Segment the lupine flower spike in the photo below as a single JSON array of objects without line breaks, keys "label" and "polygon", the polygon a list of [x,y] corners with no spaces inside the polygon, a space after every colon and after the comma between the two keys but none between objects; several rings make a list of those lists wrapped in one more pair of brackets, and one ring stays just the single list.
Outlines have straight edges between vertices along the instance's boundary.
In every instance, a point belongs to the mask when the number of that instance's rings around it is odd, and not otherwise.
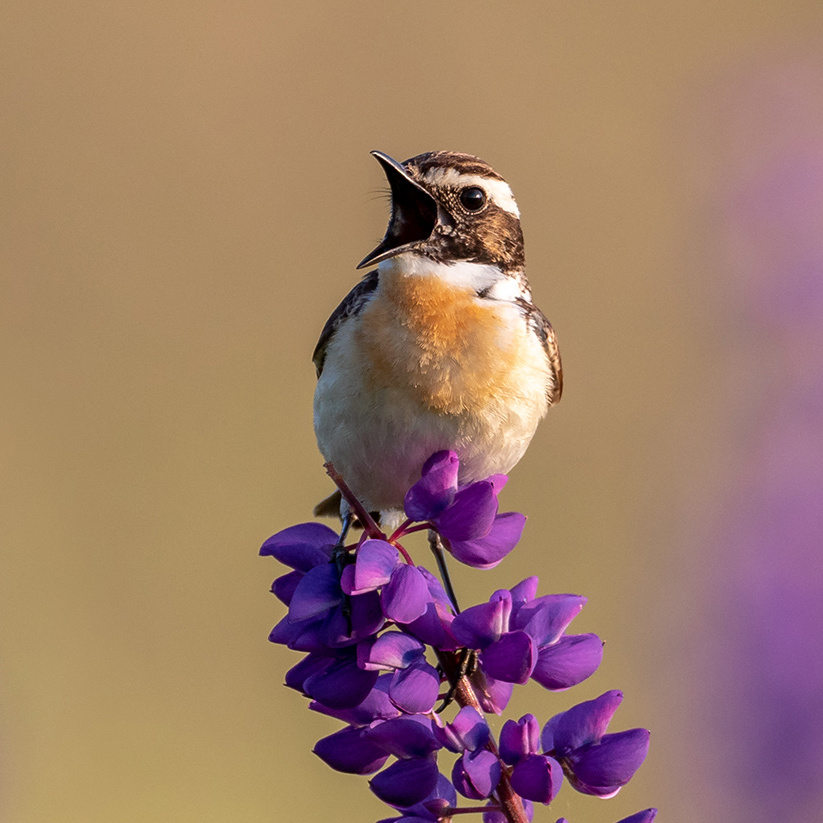
[{"label": "lupine flower spike", "polygon": [[[337,533],[318,523],[303,523],[278,532],[263,544],[260,554],[272,556],[292,570],[274,580],[272,591],[289,610],[271,632],[270,640],[305,654],[286,674],[285,685],[307,696],[311,710],[333,717],[346,725],[315,743],[314,751],[331,769],[368,776],[370,790],[396,813],[380,822],[431,823],[474,811],[487,823],[525,823],[533,818],[535,804],[550,805],[566,780],[577,792],[611,798],[630,780],[648,752],[649,732],[641,728],[607,734],[607,728],[623,696],[615,690],[555,714],[542,726],[533,713],[505,721],[496,741],[485,715],[504,713],[515,686],[533,680],[553,693],[568,689],[591,677],[601,662],[603,644],[597,635],[566,633],[587,599],[574,594],[537,594],[538,578],[530,577],[460,612],[436,576],[413,561],[400,541],[414,532],[431,529],[456,561],[482,570],[498,565],[519,541],[526,521],[522,513],[498,511],[498,496],[508,479],[500,474],[465,486],[458,485],[458,456],[453,452],[437,452],[424,464],[421,478],[405,495],[406,521],[390,536],[381,532],[340,478],[338,485],[365,527],[360,538],[340,550]],[[445,694],[453,695],[457,707],[450,721],[434,707]],[[651,823],[657,811],[649,808],[619,823]]]}]

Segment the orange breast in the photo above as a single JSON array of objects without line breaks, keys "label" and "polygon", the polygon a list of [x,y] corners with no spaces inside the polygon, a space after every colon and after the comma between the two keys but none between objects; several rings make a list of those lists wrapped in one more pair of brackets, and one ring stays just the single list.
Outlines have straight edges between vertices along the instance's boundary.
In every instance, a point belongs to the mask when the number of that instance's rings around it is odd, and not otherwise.
[{"label": "orange breast", "polygon": [[481,407],[491,399],[511,390],[512,368],[525,353],[527,330],[510,305],[478,300],[472,289],[454,286],[437,277],[398,275],[381,278],[379,293],[363,312],[355,339],[364,360],[368,385],[375,390],[393,390],[409,394],[420,404],[442,413],[458,414]]}]

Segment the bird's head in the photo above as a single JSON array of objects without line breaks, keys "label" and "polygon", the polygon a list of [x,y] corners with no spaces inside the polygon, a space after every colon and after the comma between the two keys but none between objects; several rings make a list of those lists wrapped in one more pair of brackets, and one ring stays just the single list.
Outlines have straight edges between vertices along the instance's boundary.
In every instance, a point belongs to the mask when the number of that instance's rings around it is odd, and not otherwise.
[{"label": "bird's head", "polygon": [[391,189],[391,217],[383,240],[357,267],[362,268],[405,253],[415,253],[441,263],[465,261],[497,266],[504,273],[522,271],[524,264],[524,250],[519,211],[509,186],[486,162],[472,155],[443,151],[423,153],[400,163],[382,152],[373,150],[372,154],[381,163]]}]

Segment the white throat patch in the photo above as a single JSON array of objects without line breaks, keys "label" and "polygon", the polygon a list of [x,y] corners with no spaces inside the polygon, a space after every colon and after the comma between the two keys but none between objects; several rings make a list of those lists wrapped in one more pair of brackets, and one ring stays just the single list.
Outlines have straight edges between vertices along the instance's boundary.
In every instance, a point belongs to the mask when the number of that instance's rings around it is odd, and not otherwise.
[{"label": "white throat patch", "polygon": [[407,252],[380,262],[378,269],[381,276],[395,274],[403,276],[436,277],[454,286],[478,293],[484,292],[487,298],[494,300],[513,301],[524,296],[517,278],[505,274],[498,266],[467,261],[460,261],[452,263],[440,263],[413,252]]}]

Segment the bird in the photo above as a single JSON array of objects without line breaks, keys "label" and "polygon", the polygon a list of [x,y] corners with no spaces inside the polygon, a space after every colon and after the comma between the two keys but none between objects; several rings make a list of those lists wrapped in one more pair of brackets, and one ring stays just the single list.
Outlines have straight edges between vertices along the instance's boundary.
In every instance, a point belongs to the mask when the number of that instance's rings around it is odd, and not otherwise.
[{"label": "bird", "polygon": [[[356,267],[370,269],[330,315],[312,355],[318,379],[314,401],[314,427],[319,450],[367,510],[376,514],[381,525],[402,523],[404,494],[420,477],[424,462],[435,452],[452,449],[459,457],[459,484],[464,485],[495,474],[507,474],[523,456],[541,420],[562,395],[563,377],[556,335],[546,316],[535,306],[527,277],[519,210],[509,185],[490,165],[473,155],[449,151],[428,151],[401,162],[380,151],[371,151],[385,173],[391,193],[391,215],[382,241]],[[346,532],[352,514],[338,491],[315,507],[315,516],[340,514]]]}]

